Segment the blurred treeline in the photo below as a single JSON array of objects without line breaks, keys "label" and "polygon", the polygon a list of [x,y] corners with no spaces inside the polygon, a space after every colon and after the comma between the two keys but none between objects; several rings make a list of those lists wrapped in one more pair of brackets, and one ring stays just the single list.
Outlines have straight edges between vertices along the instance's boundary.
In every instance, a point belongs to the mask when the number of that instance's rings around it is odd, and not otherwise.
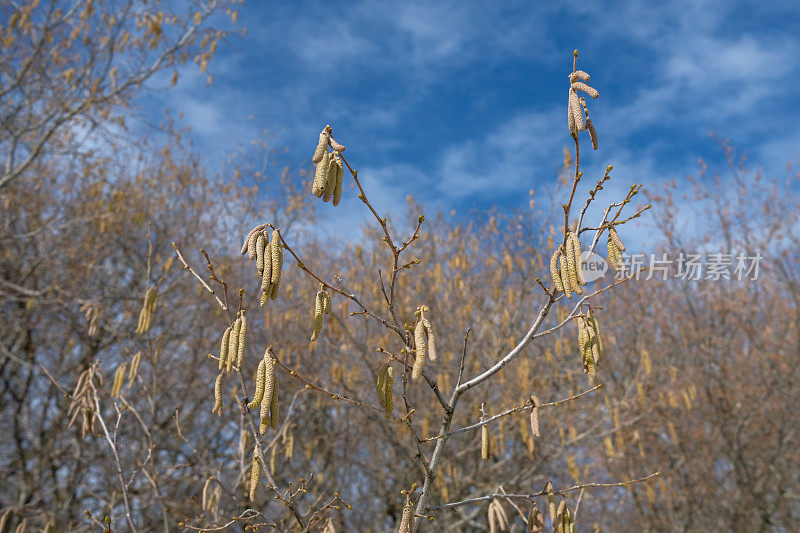
[{"label": "blurred treeline", "polygon": [[[250,322],[243,374],[251,376],[267,345],[274,345],[280,361],[328,390],[376,405],[375,378],[384,356],[375,348],[400,349],[390,332],[337,294],[319,341],[310,344],[316,283],[287,258],[280,298],[261,309],[254,267],[237,253],[242,238],[254,224],[272,221],[312,270],[330,281],[335,275],[370,308],[385,306],[379,275],[392,267],[378,226],[365,229],[359,244],[330,244],[316,229],[316,211],[330,206],[312,201],[305,161],[261,167],[268,145],[260,142],[230,162],[223,175],[212,175],[169,123],[157,143],[131,137],[124,120],[145,79],[184,60],[208,61],[218,38],[202,6],[224,13],[227,6],[203,2],[177,13],[162,13],[169,7],[136,1],[63,3],[42,1],[0,7],[0,142],[3,164],[0,192],[0,506],[6,532],[25,522],[28,531],[98,530],[108,514],[112,530],[126,530],[120,474],[136,526],[142,531],[179,529],[181,523],[211,529],[254,507],[283,531],[293,527],[287,512],[266,490],[252,503],[247,500],[250,455],[233,379],[226,385],[223,417],[211,414],[217,363],[210,359],[230,318],[175,258],[174,241],[201,277],[208,276],[203,247],[227,288],[234,312],[241,286]],[[539,492],[549,479],[559,488],[589,482],[625,481],[661,471],[661,477],[625,488],[597,488],[568,494],[581,531],[794,531],[800,523],[799,239],[796,176],[773,181],[741,166],[729,152],[730,172],[652,189],[647,238],[653,251],[671,256],[699,250],[762,256],[758,280],[696,281],[650,279],[627,283],[595,299],[608,355],[598,374],[602,389],[541,412],[542,439],[532,440],[526,410],[492,423],[492,459],[480,461],[480,431],[458,432],[446,445],[432,506],[503,490],[509,493]],[[437,331],[439,358],[426,369],[446,395],[454,385],[467,328],[471,328],[465,376],[487,368],[521,339],[545,297],[534,278],[545,275],[559,225],[558,209],[537,205],[533,211],[477,213],[472,222],[429,214],[408,256],[422,260],[398,276],[396,314],[411,325],[416,306],[425,303]],[[313,506],[337,492],[353,508],[326,511],[337,531],[393,531],[405,503],[400,491],[423,479],[416,444],[406,427],[372,410],[341,402],[307,389],[285,371],[279,370],[282,427],[264,438],[277,483],[283,488],[313,474],[301,505]],[[535,341],[506,369],[462,399],[453,427],[475,424],[484,401],[489,415],[525,403],[533,393],[545,403],[567,398],[590,387],[582,370],[575,329],[570,326]],[[487,531],[486,502],[440,511],[425,530]],[[406,395],[422,439],[436,435],[442,409],[423,384],[409,384]],[[398,241],[411,235],[426,199],[408,203],[408,216],[388,221]],[[144,293],[155,286],[159,296],[149,331],[135,333]],[[81,374],[96,367],[95,396],[72,397]],[[126,374],[120,394],[112,397],[113,374],[139,354],[138,371]],[[553,175],[555,207],[563,202],[565,178]],[[97,407],[118,452],[118,461],[92,410]],[[573,306],[565,300],[547,320],[550,327]],[[690,218],[698,222],[690,232],[681,226]],[[359,146],[348,149],[357,165]],[[396,415],[403,400],[395,389]]]}]

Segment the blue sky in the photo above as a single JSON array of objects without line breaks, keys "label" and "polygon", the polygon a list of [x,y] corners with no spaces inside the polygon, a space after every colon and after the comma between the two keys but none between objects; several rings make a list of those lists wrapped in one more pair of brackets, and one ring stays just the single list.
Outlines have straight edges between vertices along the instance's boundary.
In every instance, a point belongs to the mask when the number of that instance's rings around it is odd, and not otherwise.
[{"label": "blue sky", "polygon": [[[247,26],[247,36],[234,38],[221,47],[211,67],[215,82],[209,87],[194,65],[185,67],[179,85],[169,91],[150,93],[140,102],[157,117],[166,106],[192,126],[192,137],[212,167],[238,146],[246,146],[264,127],[271,132],[275,148],[288,147],[289,161],[308,165],[321,127],[330,122],[376,205],[390,212],[403,210],[407,192],[422,200],[428,209],[465,212],[474,207],[525,208],[530,187],[545,196],[555,177],[563,146],[571,144],[566,123],[567,88],[573,48],[580,49],[579,67],[589,72],[601,98],[588,104],[599,134],[600,151],[584,150],[587,177],[599,176],[607,163],[615,164],[615,184],[608,191],[622,194],[633,181],[652,184],[697,173],[697,158],[722,165],[722,151],[708,133],[713,130],[747,153],[751,164],[782,176],[787,162],[796,162],[800,153],[800,100],[790,89],[800,73],[800,6],[796,1],[744,2],[432,2],[264,2],[249,0],[240,10],[238,26]],[[347,209],[331,214],[355,222],[363,220],[359,210]],[[346,208],[361,203],[352,198],[343,200]]]}]

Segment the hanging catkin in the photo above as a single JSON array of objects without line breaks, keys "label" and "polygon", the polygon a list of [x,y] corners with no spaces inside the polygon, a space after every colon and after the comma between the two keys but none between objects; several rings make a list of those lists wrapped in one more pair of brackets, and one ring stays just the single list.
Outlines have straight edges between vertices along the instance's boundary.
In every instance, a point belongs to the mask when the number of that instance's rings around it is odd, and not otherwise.
[{"label": "hanging catkin", "polygon": [[617,232],[616,228],[612,226],[609,229],[609,235],[611,239],[619,251],[625,251],[626,249]]},{"label": "hanging catkin", "polygon": [[565,259],[565,255],[562,250],[562,252],[559,256],[559,269],[561,280],[562,287],[564,291],[565,295],[568,299],[572,299],[572,291],[570,278],[568,272],[568,267]]},{"label": "hanging catkin", "polygon": [[548,481],[546,487],[548,499],[548,504],[550,517],[551,521],[551,525],[555,531],[555,524],[557,524],[556,515],[556,500],[552,482]]},{"label": "hanging catkin", "polygon": [[325,304],[324,292],[320,289],[316,294],[315,300],[314,319],[314,324],[311,339],[312,342],[317,340],[321,331],[323,323],[323,315]]},{"label": "hanging catkin", "polygon": [[279,422],[278,389],[278,385],[277,378],[273,372],[272,385],[273,383],[272,392],[270,407],[270,425],[274,431],[277,431]]},{"label": "hanging catkin", "polygon": [[271,252],[272,265],[271,280],[272,287],[271,292],[271,299],[275,300],[277,298],[278,290],[280,285],[283,262],[283,247],[279,231],[274,228],[272,235],[271,244],[270,248]]},{"label": "hanging catkin", "polygon": [[119,397],[121,389],[125,379],[125,375],[127,367],[127,363],[122,363],[117,369],[114,379],[111,396],[114,397]]},{"label": "hanging catkin", "polygon": [[411,533],[413,525],[414,517],[414,510],[413,503],[411,499],[410,494],[406,494],[406,502],[404,506],[399,528],[397,533]]},{"label": "hanging catkin", "polygon": [[245,340],[246,334],[247,322],[246,317],[242,309],[241,316],[241,323],[238,337],[237,356],[237,367],[241,368],[244,356]]},{"label": "hanging catkin", "polygon": [[412,380],[416,382],[420,380],[424,367],[427,349],[426,342],[426,334],[424,326],[421,320],[418,320],[416,324],[414,333],[415,343],[415,358],[412,370]]},{"label": "hanging catkin", "polygon": [[241,328],[241,318],[237,318],[234,323],[231,332],[225,364],[225,372],[231,372],[233,365],[233,363],[238,356],[239,344],[239,340]]},{"label": "hanging catkin", "polygon": [[597,358],[594,363],[600,364],[604,357],[604,343],[603,343],[600,331],[599,324],[594,314],[590,310],[587,314],[587,318],[588,324],[593,331],[594,335],[595,343],[597,347]]},{"label": "hanging catkin", "polygon": [[327,147],[329,142],[330,136],[330,126],[327,124],[320,134],[318,144],[312,157],[312,162],[316,164],[323,160],[323,155],[327,153]]},{"label": "hanging catkin", "polygon": [[256,444],[253,456],[251,470],[250,488],[249,499],[252,501],[254,501],[259,481],[261,468],[260,459],[258,456],[258,449]]},{"label": "hanging catkin", "polygon": [[263,232],[258,232],[256,243],[256,268],[259,275],[262,275],[264,267],[264,252],[266,245],[266,241]]},{"label": "hanging catkin", "polygon": [[260,405],[264,395],[265,385],[266,362],[263,358],[259,363],[256,373],[255,380],[255,390],[253,400],[246,406],[251,410]]},{"label": "hanging catkin", "polygon": [[569,79],[571,84],[580,81],[590,81],[590,75],[584,71],[580,70],[576,70],[576,71],[570,74]]},{"label": "hanging catkin", "polygon": [[[431,324],[429,320],[422,314],[419,316],[424,327],[427,338],[427,342],[428,356],[430,361],[436,361],[437,357],[435,342],[435,335]],[[427,308],[423,309],[423,313],[424,312]]]},{"label": "hanging catkin", "polygon": [[141,334],[149,330],[151,324],[152,316],[156,306],[157,298],[157,291],[155,287],[151,287],[146,290],[142,308],[139,315],[136,333]]},{"label": "hanging catkin", "polygon": [[214,395],[215,403],[211,413],[217,413],[221,418],[222,414],[222,387],[223,373],[220,373],[217,377],[215,382],[214,389]]},{"label": "hanging catkin", "polygon": [[528,533],[545,533],[545,523],[544,518],[542,514],[538,509],[535,502],[532,502],[532,507],[528,515],[528,520],[527,527]]},{"label": "hanging catkin", "polygon": [[318,163],[316,169],[312,189],[312,194],[317,197],[322,197],[326,187],[327,177],[328,170],[331,158],[327,151],[326,151]]},{"label": "hanging catkin", "polygon": [[136,377],[138,372],[138,368],[141,358],[141,353],[139,350],[132,359],[128,376],[129,384],[129,388],[132,388]]},{"label": "hanging catkin", "polygon": [[[271,294],[272,261],[271,259],[273,242],[268,242],[264,250],[265,258],[270,258],[264,262],[264,266],[262,274],[262,279],[261,288],[262,294],[266,294],[268,298]],[[262,298],[261,307],[266,303]]]},{"label": "hanging catkin", "polygon": [[394,368],[390,366],[387,370],[387,373],[384,388],[385,392],[384,409],[387,414],[392,414],[393,408],[393,390]]},{"label": "hanging catkin", "polygon": [[622,270],[624,267],[624,263],[621,252],[611,235],[610,231],[609,233],[608,242],[607,240],[608,257],[609,263],[611,267],[618,271]]},{"label": "hanging catkin", "polygon": [[232,327],[230,325],[225,331],[222,338],[219,356],[219,365],[218,369],[221,370],[225,367],[227,357],[229,349],[230,336],[232,331]]},{"label": "hanging catkin", "polygon": [[530,398],[532,403],[532,407],[530,415],[530,425],[532,436],[535,438],[540,438],[540,430],[538,410],[541,403],[537,395],[531,395]]},{"label": "hanging catkin", "polygon": [[488,460],[490,457],[490,437],[487,423],[481,426],[481,458],[484,460]]},{"label": "hanging catkin", "polygon": [[333,206],[338,206],[341,200],[343,187],[344,171],[344,167],[341,160],[337,155],[336,159],[337,163],[337,172],[334,187],[333,197],[332,202]]},{"label": "hanging catkin", "polygon": [[574,242],[570,237],[571,233],[568,233],[567,240],[567,247],[565,256],[567,265],[567,278],[568,278],[571,290],[578,295],[583,294],[580,285],[575,257]]},{"label": "hanging catkin", "polygon": [[563,498],[559,503],[556,512],[556,519],[553,523],[553,528],[556,533],[565,533],[564,524],[564,514],[566,506],[565,500]]},{"label": "hanging catkin", "polygon": [[576,233],[570,232],[567,237],[571,243],[571,247],[573,254],[576,267],[576,272],[579,284],[584,285],[587,283],[583,274],[583,265],[581,245],[579,238]]},{"label": "hanging catkin", "polygon": [[561,275],[559,269],[559,259],[561,251],[560,245],[555,250],[551,257],[550,264],[550,271],[553,281],[556,292],[563,292],[563,287],[561,279]]},{"label": "hanging catkin", "polygon": [[274,393],[276,380],[275,379],[274,360],[269,346],[265,352],[263,361],[265,363],[264,378],[265,387],[261,402],[260,421],[260,426],[259,431],[262,435],[266,433],[270,423],[270,408],[272,404],[272,400]]}]

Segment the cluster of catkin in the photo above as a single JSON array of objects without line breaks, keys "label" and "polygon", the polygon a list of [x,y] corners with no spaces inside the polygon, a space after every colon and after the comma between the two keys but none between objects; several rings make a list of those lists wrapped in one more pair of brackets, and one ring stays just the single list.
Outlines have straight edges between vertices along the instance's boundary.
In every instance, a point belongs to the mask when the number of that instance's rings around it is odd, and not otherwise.
[{"label": "cluster of catkin", "polygon": [[237,319],[225,331],[222,338],[218,360],[218,368],[220,372],[216,379],[214,387],[214,396],[215,402],[211,413],[217,413],[221,418],[223,405],[222,400],[222,386],[224,374],[231,371],[235,360],[237,368],[241,367],[244,356],[247,320],[243,309],[237,313]]},{"label": "cluster of catkin", "polygon": [[275,359],[272,347],[271,346],[266,349],[263,357],[258,366],[255,377],[255,390],[253,400],[247,405],[248,409],[254,409],[260,405],[260,422],[259,433],[263,435],[267,432],[270,426],[277,431],[278,423],[278,384],[275,371]]},{"label": "cluster of catkin", "polygon": [[119,397],[123,385],[125,380],[126,371],[127,369],[128,381],[128,387],[132,388],[138,371],[138,367],[141,359],[141,352],[137,352],[132,359],[129,368],[127,362],[123,362],[117,369],[113,383],[111,397]]},{"label": "cluster of catkin", "polygon": [[576,233],[569,231],[567,235],[566,244],[566,251],[563,245],[558,246],[551,257],[550,264],[550,271],[556,292],[564,292],[567,297],[571,299],[573,292],[581,296],[582,292],[581,285],[585,285],[586,281],[583,275],[582,253],[580,241]]},{"label": "cluster of catkin", "polygon": [[545,533],[545,523],[544,518],[542,514],[538,509],[535,502],[532,502],[532,507],[528,514],[527,521],[527,525],[528,533]]},{"label": "cluster of catkin", "polygon": [[314,322],[314,327],[311,339],[312,342],[318,340],[323,324],[323,315],[330,314],[332,306],[331,296],[327,292],[322,284],[320,284],[320,288],[316,295],[315,299]]},{"label": "cluster of catkin", "polygon": [[[570,85],[568,103],[568,125],[571,133],[577,140],[578,132],[588,130],[592,144],[593,149],[597,150],[598,146],[597,134],[594,126],[588,116],[588,109],[585,101],[585,97],[579,97],[576,91],[582,91],[595,99],[599,97],[598,91],[584,82],[590,81],[590,75],[582,70],[574,70],[569,76]],[[575,52],[577,56],[577,49]]]},{"label": "cluster of catkin", "polygon": [[437,356],[435,342],[435,335],[431,323],[424,314],[430,310],[427,306],[422,305],[418,307],[415,313],[417,320],[414,328],[415,358],[412,370],[412,381],[418,382],[424,369],[426,353],[431,362],[436,360]]},{"label": "cluster of catkin", "polygon": [[387,414],[391,414],[393,409],[393,389],[394,369],[387,361],[380,369],[378,373],[376,385],[376,393],[381,406]]},{"label": "cluster of catkin", "polygon": [[140,334],[149,330],[151,323],[153,314],[155,310],[158,295],[156,287],[150,287],[146,292],[144,299],[142,308],[139,315],[136,333]]},{"label": "cluster of catkin", "polygon": [[[334,140],[331,134],[331,129],[328,124],[320,134],[318,144],[311,161],[316,164],[316,169],[312,189],[314,196],[322,198],[324,202],[332,201],[333,205],[337,206],[341,200],[343,183],[344,167],[340,154],[346,148]],[[327,150],[329,146],[333,149],[332,153]]]},{"label": "cluster of catkin", "polygon": [[499,527],[501,531],[508,531],[510,526],[508,517],[500,501],[495,498],[490,503],[488,507],[488,520],[490,531],[490,533],[496,533]]},{"label": "cluster of catkin", "polygon": [[608,228],[608,242],[607,240],[608,257],[609,263],[611,267],[618,271],[624,269],[624,263],[622,253],[626,248],[622,242],[614,226]]},{"label": "cluster of catkin", "polygon": [[89,434],[93,435],[97,433],[98,425],[98,421],[94,399],[94,389],[102,387],[104,380],[102,373],[98,372],[95,366],[90,366],[79,375],[76,385],[72,394],[72,399],[66,415],[71,417],[68,424],[71,427],[80,414],[82,418],[81,431],[81,437],[84,438]]},{"label": "cluster of catkin", "polygon": [[551,520],[551,526],[554,533],[574,533],[574,516],[572,512],[566,505],[566,500],[562,499],[556,506],[556,496],[551,481],[547,485],[549,509]]},{"label": "cluster of catkin", "polygon": [[604,357],[604,347],[601,336],[598,322],[590,308],[586,314],[577,316],[578,330],[578,341],[581,355],[583,360],[584,370],[592,384],[595,384],[596,367],[601,363]]},{"label": "cluster of catkin", "polygon": [[283,261],[283,246],[279,230],[274,228],[270,239],[268,233],[268,224],[257,226],[250,231],[244,241],[241,251],[242,256],[246,254],[251,260],[255,260],[257,273],[262,279],[261,289],[262,293],[260,305],[264,306],[270,299],[276,300],[281,280]]}]

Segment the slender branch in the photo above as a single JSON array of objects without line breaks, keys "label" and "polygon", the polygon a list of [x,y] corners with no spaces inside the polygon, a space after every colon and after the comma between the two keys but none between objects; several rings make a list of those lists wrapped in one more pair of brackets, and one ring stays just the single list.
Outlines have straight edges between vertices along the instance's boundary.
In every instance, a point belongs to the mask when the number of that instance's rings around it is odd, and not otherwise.
[{"label": "slender branch", "polygon": [[224,312],[228,310],[227,305],[218,297],[213,289],[207,284],[205,280],[192,269],[184,258],[175,242],[171,242],[174,249],[175,249],[179,259],[183,264],[185,269],[190,272],[193,276],[197,278],[201,284],[215,299]]}]

